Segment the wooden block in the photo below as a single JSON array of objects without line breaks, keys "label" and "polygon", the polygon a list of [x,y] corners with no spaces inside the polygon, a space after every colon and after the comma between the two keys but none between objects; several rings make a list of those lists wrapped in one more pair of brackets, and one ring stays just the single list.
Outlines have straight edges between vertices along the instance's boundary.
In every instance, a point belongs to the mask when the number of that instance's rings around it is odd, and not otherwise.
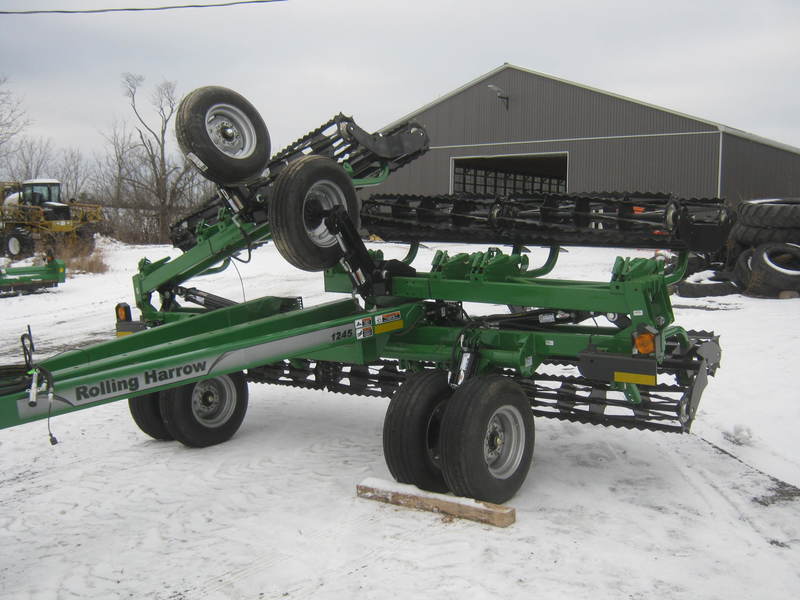
[{"label": "wooden block", "polygon": [[516,518],[515,508],[471,499],[424,491],[414,486],[372,478],[368,478],[357,485],[357,496],[364,498],[416,509],[430,511],[479,522],[499,527],[506,527],[514,523]]}]

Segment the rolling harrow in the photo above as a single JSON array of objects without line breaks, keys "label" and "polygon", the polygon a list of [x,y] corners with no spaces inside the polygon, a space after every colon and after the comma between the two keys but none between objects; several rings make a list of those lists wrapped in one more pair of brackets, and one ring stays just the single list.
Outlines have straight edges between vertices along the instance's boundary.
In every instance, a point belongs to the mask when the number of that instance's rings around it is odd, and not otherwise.
[{"label": "rolling harrow", "polygon": [[[24,363],[0,368],[0,425],[6,427],[126,398],[136,424],[149,436],[200,447],[223,442],[233,436],[244,418],[248,402],[247,381],[368,396],[392,397],[383,427],[384,454],[391,474],[401,482],[496,502],[508,500],[521,488],[533,458],[534,416],[653,431],[689,432],[708,378],[720,364],[720,346],[713,332],[687,331],[675,324],[667,288],[681,279],[689,251],[720,247],[728,228],[727,214],[720,200],[686,200],[658,194],[523,195],[510,197],[374,195],[360,204],[354,190],[375,185],[428,149],[427,135],[420,125],[406,122],[390,131],[369,134],[340,114],[270,158],[268,133],[257,111],[241,96],[222,87],[196,89],[181,102],[176,127],[183,152],[219,189],[208,205],[172,226],[173,243],[184,252],[174,259],[142,260],[133,283],[138,320],[126,303],[116,308],[118,338],[39,361],[34,360],[32,335],[23,335]],[[185,284],[194,277],[218,271],[271,240],[288,263],[308,271],[324,271],[325,291],[345,294],[345,299],[306,307],[301,298],[268,296],[240,304]],[[680,252],[681,258],[670,274],[659,258],[617,258],[609,282],[571,281],[543,277],[554,270],[561,245],[667,248]],[[412,267],[421,241],[479,243],[491,246],[473,253],[437,251],[427,273]],[[364,246],[364,230],[385,239],[409,243],[405,258],[386,260],[381,250]],[[532,266],[527,245],[548,247],[546,259]],[[466,303],[487,304],[489,314],[468,315]]]}]

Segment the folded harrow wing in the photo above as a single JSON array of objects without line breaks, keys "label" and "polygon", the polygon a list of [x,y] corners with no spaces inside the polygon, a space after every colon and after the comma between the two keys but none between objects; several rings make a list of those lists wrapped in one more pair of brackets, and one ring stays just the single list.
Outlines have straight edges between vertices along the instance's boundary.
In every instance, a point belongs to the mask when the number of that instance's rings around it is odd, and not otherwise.
[{"label": "folded harrow wing", "polygon": [[[384,425],[384,454],[391,473],[401,482],[496,502],[508,500],[521,487],[532,462],[535,416],[618,427],[677,432],[689,431],[709,375],[713,375],[721,360],[718,338],[709,332],[687,331],[675,324],[667,287],[682,277],[688,251],[718,249],[727,232],[727,212],[718,200],[685,200],[654,194],[535,195],[508,197],[375,195],[359,206],[354,190],[381,182],[393,171],[426,151],[427,134],[412,122],[379,134],[368,134],[341,114],[269,159],[269,137],[257,111],[241,96],[223,88],[199,88],[182,101],[176,126],[183,151],[219,189],[211,202],[173,227],[173,242],[184,252],[178,258],[141,262],[133,286],[141,319],[133,322],[128,305],[117,306],[119,338],[39,361],[33,360],[32,336],[23,334],[24,364],[0,367],[0,426],[10,426],[127,397],[135,423],[148,435],[199,447],[222,442],[234,435],[247,411],[247,381],[391,398]],[[268,296],[240,304],[183,284],[193,277],[219,269],[270,240],[286,260],[302,270],[323,271],[326,291],[346,294],[345,299],[306,308],[301,298]],[[555,268],[560,244],[676,249],[682,256],[669,274],[662,259],[617,258],[609,282],[572,281],[544,278]],[[427,273],[412,267],[420,241],[478,242],[490,247],[469,254],[437,251]],[[403,260],[389,260],[364,245],[356,226],[360,216],[361,227],[386,239],[409,242],[409,252]],[[548,246],[546,260],[531,266],[526,245]],[[479,315],[468,315],[464,302],[490,305]]]}]

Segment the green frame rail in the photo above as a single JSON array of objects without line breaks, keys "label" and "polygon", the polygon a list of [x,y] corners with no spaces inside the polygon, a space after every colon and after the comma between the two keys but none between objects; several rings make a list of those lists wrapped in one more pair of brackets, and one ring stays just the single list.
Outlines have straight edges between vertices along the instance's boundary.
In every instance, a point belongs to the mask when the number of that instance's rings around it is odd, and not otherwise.
[{"label": "green frame rail", "polygon": [[[508,368],[523,376],[531,376],[544,361],[556,358],[578,359],[588,349],[624,360],[635,355],[633,333],[645,326],[658,333],[656,353],[632,363],[628,360],[621,369],[627,372],[641,363],[640,373],[655,373],[669,338],[688,339],[686,332],[674,324],[661,260],[647,259],[618,259],[610,282],[580,282],[526,277],[527,261],[517,254],[505,254],[495,248],[485,252],[455,255],[437,253],[430,273],[417,273],[412,277],[393,277],[388,297],[369,299],[365,309],[353,298],[302,308],[302,299],[266,297],[172,321],[159,326],[40,361],[34,367],[42,376],[34,388],[0,396],[0,427],[8,427],[117,400],[155,392],[217,376],[297,358],[366,365],[381,359],[395,359],[411,371],[430,363],[454,372],[463,358],[465,340],[480,350],[476,373]],[[463,324],[447,325],[431,315],[442,305],[464,301],[596,311],[631,315],[630,324],[624,328],[578,325],[553,326],[544,331],[521,331],[483,327],[465,331]],[[325,272],[325,290],[352,294],[352,284],[346,272],[338,266]],[[619,386],[634,403],[638,397],[636,390],[619,382]],[[180,258],[173,265],[180,270]]]},{"label": "green frame rail", "polygon": [[[53,380],[51,389],[39,378],[41,387],[35,391],[23,390],[0,397],[0,427],[8,427],[109,402],[151,393],[287,358],[335,355],[341,360],[364,363],[376,360],[388,340],[386,335],[379,332],[368,340],[357,340],[356,323],[371,316],[350,299],[328,303],[305,309],[293,309],[295,299],[267,297],[212,312],[69,352],[38,362],[35,368]],[[412,324],[423,315],[418,302],[394,307],[405,324]]]}]

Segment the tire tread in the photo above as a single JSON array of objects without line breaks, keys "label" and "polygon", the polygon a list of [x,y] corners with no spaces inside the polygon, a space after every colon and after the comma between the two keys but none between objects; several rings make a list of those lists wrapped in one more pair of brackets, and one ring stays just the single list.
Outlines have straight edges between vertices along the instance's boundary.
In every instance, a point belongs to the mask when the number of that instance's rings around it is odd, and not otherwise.
[{"label": "tire tread", "polygon": [[418,436],[423,433],[416,430],[418,411],[427,412],[426,404],[445,394],[449,397],[450,391],[445,371],[432,370],[410,375],[395,395],[389,405],[384,422],[383,433],[384,456],[390,472],[398,482],[409,484],[431,491],[444,492],[448,490],[441,471],[431,472],[422,454],[422,449]]},{"label": "tire tread", "polygon": [[[519,386],[507,378],[500,375],[486,375],[470,378],[458,388],[447,405],[443,419],[441,435],[441,458],[443,475],[448,486],[454,494],[496,503],[505,502],[515,494],[524,481],[530,467],[535,437],[533,417],[527,397]],[[518,404],[527,425],[525,454],[515,474],[504,480],[492,480],[487,484],[484,470],[489,470],[483,461],[482,452],[475,451],[477,440],[483,438],[485,425],[483,417],[489,415],[495,396],[504,396]]]},{"label": "tire tread", "polygon": [[128,403],[130,413],[135,423],[141,431],[154,439],[162,441],[169,441],[175,439],[166,427],[162,418],[159,405],[158,392],[146,395],[129,398]]}]

